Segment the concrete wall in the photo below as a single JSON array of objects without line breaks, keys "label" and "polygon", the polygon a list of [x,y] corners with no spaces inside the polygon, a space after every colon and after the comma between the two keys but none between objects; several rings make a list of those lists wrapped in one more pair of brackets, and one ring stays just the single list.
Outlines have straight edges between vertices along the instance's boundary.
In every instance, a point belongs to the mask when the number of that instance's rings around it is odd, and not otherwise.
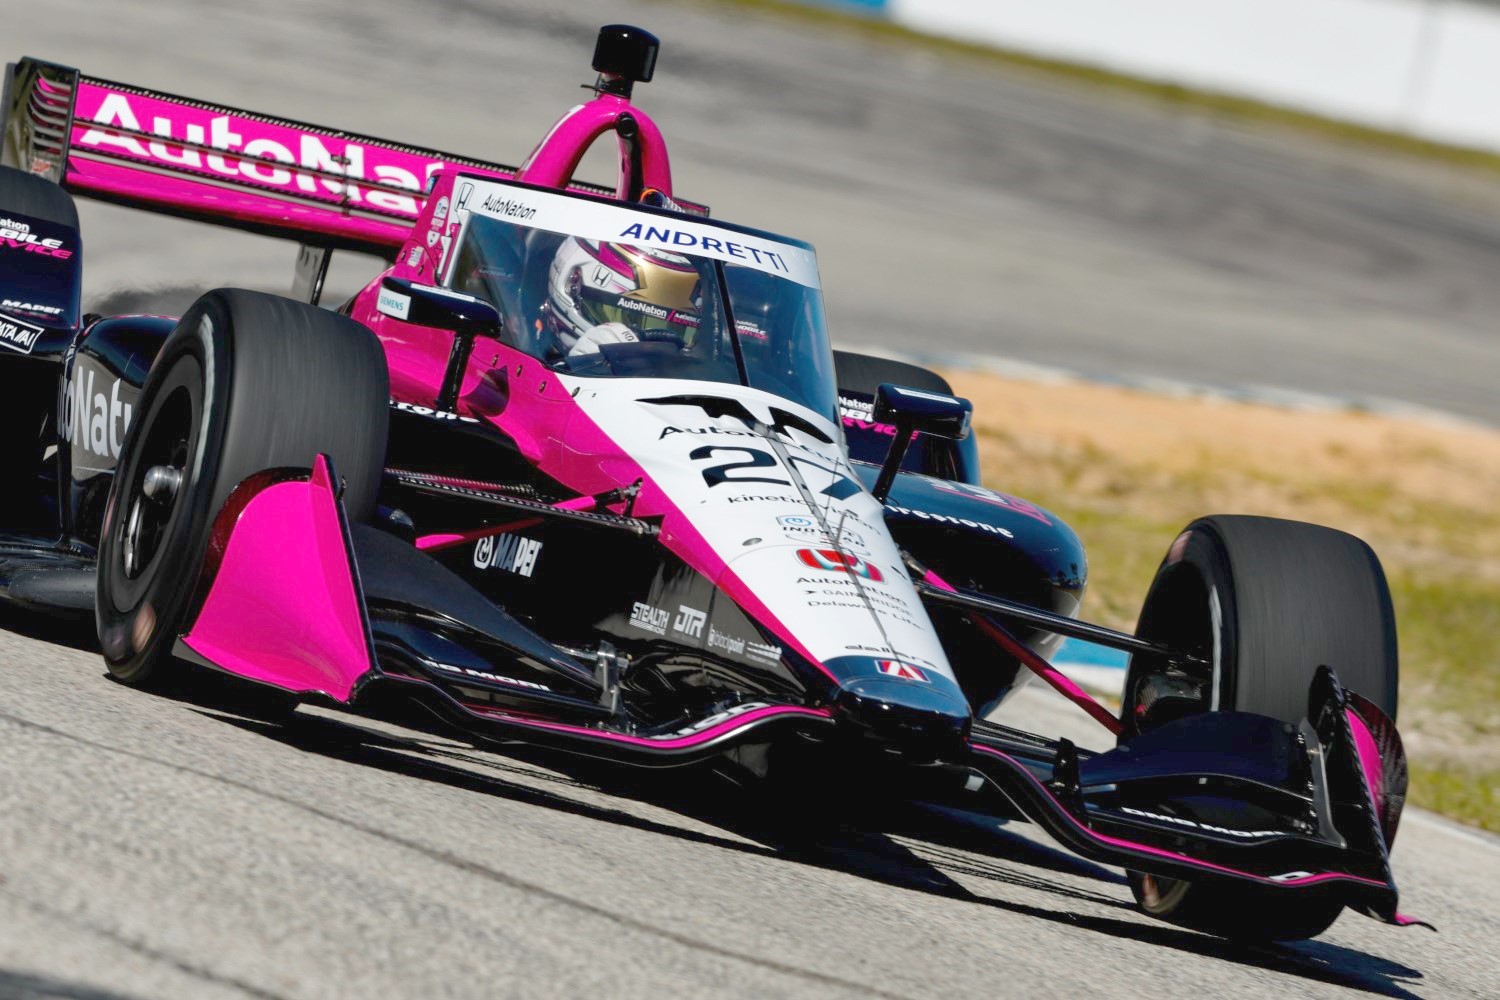
[{"label": "concrete wall", "polygon": [[1455,0],[1017,0],[860,0],[859,6],[877,8],[893,20],[922,31],[1087,63],[1146,77],[1227,92],[1446,141],[1500,149],[1500,6]]}]

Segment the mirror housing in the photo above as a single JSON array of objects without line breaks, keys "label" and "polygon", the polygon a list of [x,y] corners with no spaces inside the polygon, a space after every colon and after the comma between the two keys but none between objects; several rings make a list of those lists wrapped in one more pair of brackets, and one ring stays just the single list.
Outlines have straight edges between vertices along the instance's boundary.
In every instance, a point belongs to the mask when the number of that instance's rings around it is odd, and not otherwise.
[{"label": "mirror housing", "polygon": [[913,437],[917,432],[961,441],[969,435],[972,405],[968,399],[887,383],[878,386],[873,416],[876,421],[895,425],[896,430],[873,490],[875,498],[884,504]]},{"label": "mirror housing", "polygon": [[408,280],[387,276],[382,281],[377,295],[376,310],[384,316],[422,326],[450,330],[455,334],[443,380],[435,404],[436,410],[455,412],[464,374],[476,335],[498,332],[502,322],[499,313],[491,303],[476,297],[435,286],[422,285]]},{"label": "mirror housing", "polygon": [[953,396],[886,383],[878,386],[873,418],[879,422],[894,424],[898,427],[908,425],[924,434],[956,440],[964,440],[969,434],[972,405],[968,400]]},{"label": "mirror housing", "polygon": [[502,320],[493,305],[479,298],[440,287],[419,284],[409,280],[387,276],[382,280],[376,303],[377,310],[385,316],[419,325],[450,330],[462,334],[474,334],[487,332],[499,326]]}]

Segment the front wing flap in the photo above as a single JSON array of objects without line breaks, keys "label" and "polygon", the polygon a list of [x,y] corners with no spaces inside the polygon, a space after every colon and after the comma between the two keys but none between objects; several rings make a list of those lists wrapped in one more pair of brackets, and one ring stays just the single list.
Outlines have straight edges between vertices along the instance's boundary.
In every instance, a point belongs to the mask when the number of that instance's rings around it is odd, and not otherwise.
[{"label": "front wing flap", "polygon": [[996,726],[978,726],[970,745],[970,772],[1023,815],[1042,826],[1063,845],[1094,860],[1172,879],[1250,883],[1280,892],[1333,895],[1355,910],[1396,925],[1418,923],[1400,914],[1388,853],[1404,790],[1404,763],[1391,725],[1369,703],[1343,691],[1332,671],[1324,666],[1312,686],[1310,720],[1299,727],[1244,713],[1217,713],[1180,720],[1101,755],[1077,750],[1068,742],[1053,743]]}]

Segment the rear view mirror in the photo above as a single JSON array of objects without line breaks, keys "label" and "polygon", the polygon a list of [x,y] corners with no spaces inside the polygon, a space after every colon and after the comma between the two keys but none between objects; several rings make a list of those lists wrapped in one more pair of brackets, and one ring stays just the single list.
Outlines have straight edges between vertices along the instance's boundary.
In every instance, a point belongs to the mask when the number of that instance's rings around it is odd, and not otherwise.
[{"label": "rear view mirror", "polygon": [[476,297],[435,286],[422,285],[405,279],[386,277],[381,284],[376,305],[381,314],[418,325],[450,330],[460,333],[475,334],[494,330],[502,320],[492,304]]},{"label": "rear view mirror", "polygon": [[968,400],[944,394],[887,384],[882,384],[878,387],[873,419],[879,422],[893,424],[899,428],[906,426],[926,434],[957,440],[968,437],[972,406]]},{"label": "rear view mirror", "polygon": [[973,405],[967,400],[949,395],[888,384],[878,385],[874,414],[875,421],[895,425],[895,433],[873,490],[876,499],[884,503],[914,435],[918,432],[960,441],[968,436]]},{"label": "rear view mirror", "polygon": [[440,411],[454,411],[475,336],[487,333],[497,333],[502,319],[493,305],[479,298],[439,287],[419,284],[405,279],[386,277],[381,281],[375,309],[382,315],[421,326],[450,330],[455,333],[443,381],[434,405]]}]

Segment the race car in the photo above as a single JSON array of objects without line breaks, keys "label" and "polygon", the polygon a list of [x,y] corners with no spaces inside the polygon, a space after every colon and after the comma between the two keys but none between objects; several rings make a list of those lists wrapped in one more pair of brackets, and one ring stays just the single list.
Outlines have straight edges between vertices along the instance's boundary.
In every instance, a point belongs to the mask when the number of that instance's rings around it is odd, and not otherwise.
[{"label": "race car", "polygon": [[[516,168],[113,83],[29,57],[7,67],[0,133],[0,450],[0,596],[15,607],[91,620],[111,676],[142,687],[221,672],[242,680],[246,711],[287,712],[303,701],[361,713],[399,704],[484,748],[524,742],[651,768],[705,766],[744,779],[911,798],[1036,823],[1078,854],[1127,869],[1137,902],[1154,916],[1232,938],[1295,939],[1321,934],[1346,907],[1403,926],[1389,860],[1407,784],[1395,718],[1398,680],[1394,617],[1383,573],[1368,545],[1332,528],[1260,517],[1214,516],[1193,521],[1169,546],[1132,635],[1077,620],[1087,566],[1078,536],[1049,510],[982,485],[969,403],[920,366],[831,349],[814,248],[800,240],[726,222],[674,191],[666,143],[632,91],[653,76],[659,41],[639,27],[609,25],[598,36],[592,99],[566,113]],[[74,195],[287,239],[299,244],[290,297],[240,289],[209,290],[177,318],[82,313],[83,250]],[[1114,736],[1115,749],[1098,753],[986,720],[1032,676],[1056,688]],[[1129,652],[1127,692],[1116,715],[1048,662],[1065,636]],[[336,310],[319,302],[332,252],[379,253],[389,265]],[[584,152],[608,132],[620,150],[617,183],[605,188],[573,179]]]}]

